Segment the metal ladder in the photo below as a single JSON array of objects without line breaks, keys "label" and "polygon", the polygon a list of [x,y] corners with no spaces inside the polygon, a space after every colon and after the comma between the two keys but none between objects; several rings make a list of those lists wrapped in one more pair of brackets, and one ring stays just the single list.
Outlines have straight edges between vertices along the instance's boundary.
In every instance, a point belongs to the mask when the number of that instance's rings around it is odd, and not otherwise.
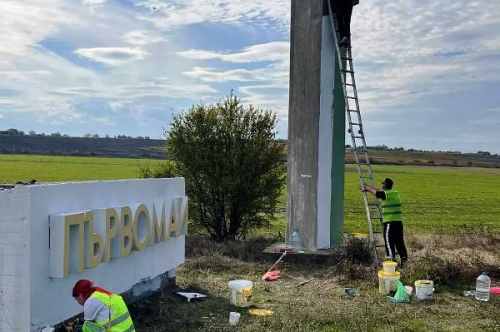
[{"label": "metal ladder", "polygon": [[[378,246],[375,237],[374,227],[373,223],[377,220],[382,227],[382,212],[377,198],[373,195],[369,195],[364,190],[364,182],[374,185],[374,179],[368,154],[364,132],[363,128],[355,79],[351,46],[345,47],[346,51],[344,56],[339,46],[337,31],[337,21],[334,16],[329,0],[328,5],[330,21],[332,27],[338,63],[340,67],[341,75],[341,82],[343,89],[347,118],[352,145],[351,149],[355,159],[359,177],[360,189],[363,198],[369,232],[370,245],[373,251],[373,256],[375,264],[379,264],[377,250]],[[345,63],[348,64],[346,69]]]}]

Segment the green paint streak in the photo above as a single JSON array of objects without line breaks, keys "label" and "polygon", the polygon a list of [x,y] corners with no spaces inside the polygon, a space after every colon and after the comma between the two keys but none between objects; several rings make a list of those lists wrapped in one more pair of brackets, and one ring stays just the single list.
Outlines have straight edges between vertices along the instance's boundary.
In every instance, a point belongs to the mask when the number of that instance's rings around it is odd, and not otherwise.
[{"label": "green paint streak", "polygon": [[[345,104],[345,99],[342,85],[340,68],[339,67],[337,57],[336,58],[334,86],[333,93],[334,93],[333,108],[333,139],[331,176],[332,182],[331,195],[330,232],[330,247],[338,247],[342,242],[343,225],[344,217],[344,184],[345,162],[345,123],[346,119]],[[341,51],[344,58],[346,50],[342,46]],[[345,63],[342,65],[345,67]]]}]

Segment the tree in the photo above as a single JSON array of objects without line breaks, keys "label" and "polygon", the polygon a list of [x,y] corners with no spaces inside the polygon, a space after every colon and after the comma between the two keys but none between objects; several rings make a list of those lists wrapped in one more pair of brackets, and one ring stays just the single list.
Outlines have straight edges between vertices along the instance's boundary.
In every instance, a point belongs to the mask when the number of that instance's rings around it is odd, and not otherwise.
[{"label": "tree", "polygon": [[285,152],[282,145],[275,140],[277,119],[273,112],[257,109],[250,105],[246,110],[232,93],[214,105],[195,105],[185,113],[174,116],[170,130],[165,132],[167,151],[175,163],[176,169],[186,180],[186,191],[190,199],[189,215],[192,222],[202,227],[216,240],[237,239],[242,238],[252,229],[270,225],[277,204],[285,181],[285,166],[282,162]]}]

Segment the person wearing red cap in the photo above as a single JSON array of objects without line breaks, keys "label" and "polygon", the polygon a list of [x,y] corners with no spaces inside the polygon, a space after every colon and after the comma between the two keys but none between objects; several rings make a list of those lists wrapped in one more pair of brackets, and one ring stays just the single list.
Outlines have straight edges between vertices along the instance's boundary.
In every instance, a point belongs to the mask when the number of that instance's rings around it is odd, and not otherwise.
[{"label": "person wearing red cap", "polygon": [[381,206],[382,210],[382,218],[384,229],[384,238],[386,253],[391,260],[395,259],[396,252],[400,255],[400,265],[403,266],[407,260],[407,251],[404,239],[402,217],[401,199],[398,191],[392,189],[393,187],[393,182],[390,178],[386,178],[382,183],[382,189],[377,188],[368,184],[364,183],[364,190],[371,193],[383,201]]},{"label": "person wearing red cap", "polygon": [[81,279],[73,286],[72,295],[78,303],[82,305],[84,310],[84,317],[83,332],[135,332],[133,322],[126,305],[121,296],[113,293],[106,289],[100,287],[94,286],[92,281],[85,279]]}]

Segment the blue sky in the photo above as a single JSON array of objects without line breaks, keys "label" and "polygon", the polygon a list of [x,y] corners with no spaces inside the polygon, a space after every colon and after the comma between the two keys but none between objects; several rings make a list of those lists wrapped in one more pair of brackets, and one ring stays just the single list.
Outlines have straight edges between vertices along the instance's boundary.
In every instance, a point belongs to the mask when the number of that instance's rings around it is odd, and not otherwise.
[{"label": "blue sky", "polygon": [[[172,116],[200,102],[213,103],[233,90],[243,103],[274,110],[279,116],[278,137],[287,138],[290,0],[65,0],[0,0],[0,129],[16,128],[28,132],[49,133],[58,132],[76,137],[88,134],[146,136],[163,139],[163,130],[167,129]],[[352,21],[352,41],[358,91],[368,145],[468,152],[485,151],[500,153],[500,17],[500,1],[458,1],[444,4],[428,0],[363,0],[354,10]]]}]

